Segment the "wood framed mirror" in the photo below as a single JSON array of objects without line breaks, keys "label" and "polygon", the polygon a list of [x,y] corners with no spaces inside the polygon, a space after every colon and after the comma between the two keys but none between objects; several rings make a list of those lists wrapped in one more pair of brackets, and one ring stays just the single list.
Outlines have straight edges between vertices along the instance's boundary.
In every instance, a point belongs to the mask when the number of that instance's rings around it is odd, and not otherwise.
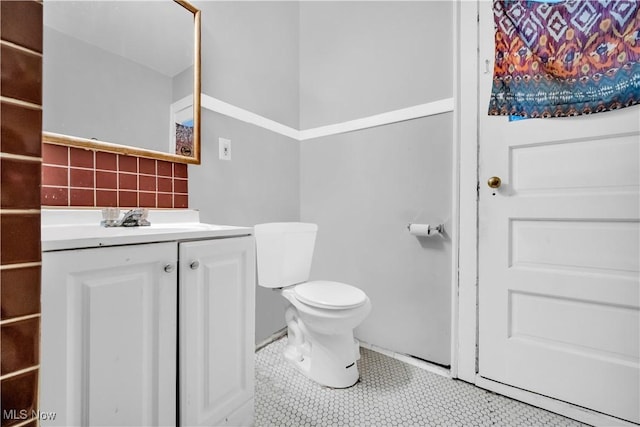
[{"label": "wood framed mirror", "polygon": [[44,1],[43,107],[43,142],[190,164],[200,164],[201,23],[200,10],[185,0],[165,0],[161,1]]}]

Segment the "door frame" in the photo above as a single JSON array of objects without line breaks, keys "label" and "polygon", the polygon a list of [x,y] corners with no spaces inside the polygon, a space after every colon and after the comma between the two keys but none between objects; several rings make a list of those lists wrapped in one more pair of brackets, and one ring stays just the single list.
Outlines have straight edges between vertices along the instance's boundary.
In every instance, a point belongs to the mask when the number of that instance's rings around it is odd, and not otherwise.
[{"label": "door frame", "polygon": [[477,39],[478,25],[478,0],[472,1],[456,0],[454,11],[454,125],[453,135],[454,181],[454,206],[452,211],[457,222],[456,236],[451,237],[457,243],[453,249],[454,267],[452,294],[452,349],[451,376],[475,384],[477,368],[477,271],[478,165],[478,77],[476,71],[478,67]]},{"label": "door frame", "polygon": [[455,0],[454,12],[454,109],[453,150],[454,168],[453,221],[458,226],[453,229],[452,239],[454,243],[453,256],[451,359],[451,376],[471,383],[477,386],[592,425],[638,426],[627,421],[481,377],[478,373],[478,232],[479,227],[478,204],[479,176],[479,118],[483,111],[479,107],[479,72],[492,72],[488,63],[482,68],[479,49],[479,24],[480,2],[486,3],[492,0]]}]

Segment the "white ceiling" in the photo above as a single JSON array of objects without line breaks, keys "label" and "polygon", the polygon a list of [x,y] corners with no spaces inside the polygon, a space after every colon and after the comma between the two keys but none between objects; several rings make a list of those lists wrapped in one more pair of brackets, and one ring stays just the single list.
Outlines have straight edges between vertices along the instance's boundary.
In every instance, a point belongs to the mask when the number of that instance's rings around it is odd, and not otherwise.
[{"label": "white ceiling", "polygon": [[44,25],[75,38],[79,39],[112,53],[119,55],[146,66],[169,77],[173,77],[193,64],[194,44],[194,35],[193,13],[171,0],[114,1],[96,0],[69,1],[63,0],[45,0],[44,5]]}]

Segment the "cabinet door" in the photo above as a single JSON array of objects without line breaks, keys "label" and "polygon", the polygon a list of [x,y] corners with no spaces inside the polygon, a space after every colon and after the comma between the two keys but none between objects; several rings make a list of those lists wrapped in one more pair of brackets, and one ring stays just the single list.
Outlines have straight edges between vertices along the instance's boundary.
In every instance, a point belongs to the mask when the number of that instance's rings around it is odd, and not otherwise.
[{"label": "cabinet door", "polygon": [[180,298],[180,413],[182,426],[240,425],[246,422],[252,423],[254,386],[254,337],[255,257],[253,236],[183,243],[179,247],[181,268],[179,280]]},{"label": "cabinet door", "polygon": [[141,426],[176,425],[177,267],[177,243],[158,243],[150,244],[42,253],[42,355],[40,397],[40,410],[57,412],[56,419],[43,421],[41,425],[88,426],[106,425],[115,426]]}]

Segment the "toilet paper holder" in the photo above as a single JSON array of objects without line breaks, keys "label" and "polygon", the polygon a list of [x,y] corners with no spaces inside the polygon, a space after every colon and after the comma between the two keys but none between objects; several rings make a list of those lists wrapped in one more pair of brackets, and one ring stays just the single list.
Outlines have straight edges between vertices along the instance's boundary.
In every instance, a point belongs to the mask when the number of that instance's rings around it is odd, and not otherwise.
[{"label": "toilet paper holder", "polygon": [[428,224],[422,224],[408,223],[407,228],[410,234],[418,236],[426,236],[439,235],[444,233],[444,224],[439,224],[435,226]]}]

